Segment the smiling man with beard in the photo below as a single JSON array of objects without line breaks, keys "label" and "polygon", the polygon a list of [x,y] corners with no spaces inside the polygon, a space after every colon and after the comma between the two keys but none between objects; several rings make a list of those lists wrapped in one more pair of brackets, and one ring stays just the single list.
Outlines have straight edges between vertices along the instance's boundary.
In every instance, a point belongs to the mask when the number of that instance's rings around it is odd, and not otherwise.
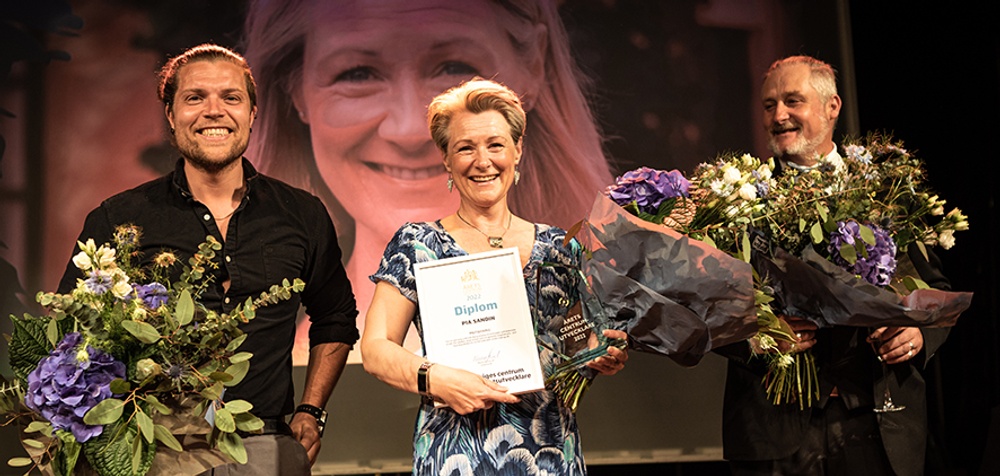
[{"label": "smiling man with beard", "polygon": [[[111,243],[116,226],[131,223],[141,228],[138,264],[145,267],[160,250],[172,250],[185,262],[210,235],[222,243],[218,266],[205,271],[213,275],[200,301],[211,310],[228,313],[249,298],[255,298],[283,280],[303,279],[306,288],[290,299],[258,309],[255,318],[240,327],[248,336],[239,350],[253,353],[250,368],[242,382],[226,390],[224,400],[244,399],[253,404],[253,413],[264,421],[263,434],[243,434],[249,460],[245,465],[234,464],[213,470],[213,474],[270,475],[307,475],[318,453],[326,415],[324,407],[344,367],[350,348],[358,338],[356,303],[341,260],[336,231],[323,203],[311,194],[258,173],[244,156],[257,110],[256,86],[247,62],[237,53],[213,44],[197,46],[168,61],[161,70],[159,92],[171,130],[172,140],[182,155],[172,173],[109,198],[88,215],[79,240]],[[309,366],[300,405],[295,407],[291,353],[299,304],[305,305],[311,320]],[[81,275],[70,262],[58,288],[61,293],[72,291]]]},{"label": "smiling man with beard", "polygon": [[808,167],[814,166],[818,160],[834,151],[833,132],[841,107],[841,98],[837,95],[834,71],[827,65],[811,58],[799,56],[775,62],[768,72],[762,89],[765,126],[769,135],[769,143],[773,152],[787,164],[792,163],[799,166]]},{"label": "smiling man with beard", "polygon": [[[768,370],[766,360],[753,355],[765,351],[740,342],[715,350],[729,359],[723,410],[723,452],[735,476],[803,475],[922,475],[928,430],[925,381],[920,372],[946,338],[948,329],[921,329],[910,327],[883,327],[874,329],[840,326],[818,329],[814,323],[801,317],[781,316],[795,332],[796,343],[779,342],[782,352],[812,352],[816,360],[820,399],[802,410],[796,402],[772,404],[762,383]],[[832,136],[841,108],[833,67],[809,56],[795,56],[775,61],[766,74],[762,90],[763,119],[777,163],[776,174],[791,168],[810,171],[825,163],[843,163]],[[921,278],[935,289],[951,289],[936,256],[929,252],[927,260],[915,246],[909,248],[909,257]],[[906,407],[900,412],[875,413],[875,401],[888,384],[893,397]],[[880,379],[882,360],[890,367],[890,375]],[[882,340],[877,350],[868,342]],[[822,173],[837,173],[824,168]]]}]

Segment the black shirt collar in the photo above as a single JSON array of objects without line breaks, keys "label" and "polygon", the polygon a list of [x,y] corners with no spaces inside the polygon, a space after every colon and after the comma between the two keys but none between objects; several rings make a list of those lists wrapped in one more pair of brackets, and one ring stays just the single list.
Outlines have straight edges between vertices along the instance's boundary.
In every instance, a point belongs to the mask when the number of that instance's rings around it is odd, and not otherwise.
[{"label": "black shirt collar", "polygon": [[[176,162],[172,180],[173,187],[180,195],[189,200],[193,199],[193,195],[190,190],[184,167],[185,162],[185,158],[179,158]],[[248,196],[250,192],[253,180],[260,175],[253,166],[250,161],[242,156],[241,161],[244,178],[244,182],[246,185],[246,192],[244,196]]]}]

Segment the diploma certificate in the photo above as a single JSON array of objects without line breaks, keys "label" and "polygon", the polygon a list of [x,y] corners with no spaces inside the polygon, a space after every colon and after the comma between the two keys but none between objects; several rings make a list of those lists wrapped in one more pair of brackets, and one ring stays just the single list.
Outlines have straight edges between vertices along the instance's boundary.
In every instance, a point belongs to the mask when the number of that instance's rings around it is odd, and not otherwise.
[{"label": "diploma certificate", "polygon": [[517,247],[419,263],[414,266],[423,334],[423,341],[428,359],[434,362],[469,371],[505,386],[513,394],[543,390],[544,382],[535,336],[534,324],[529,307]]}]

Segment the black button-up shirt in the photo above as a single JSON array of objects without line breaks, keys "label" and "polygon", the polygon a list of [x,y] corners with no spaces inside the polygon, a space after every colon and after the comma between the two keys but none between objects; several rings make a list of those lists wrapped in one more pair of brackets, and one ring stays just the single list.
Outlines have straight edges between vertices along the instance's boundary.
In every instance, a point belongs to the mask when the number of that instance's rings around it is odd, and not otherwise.
[{"label": "black button-up shirt", "polygon": [[[357,312],[353,291],[341,261],[341,253],[332,221],[320,200],[309,193],[258,173],[246,159],[242,161],[246,186],[244,198],[230,220],[224,242],[211,211],[190,194],[181,158],[174,172],[107,199],[87,216],[80,240],[94,239],[97,244],[112,243],[115,226],[131,223],[142,228],[140,265],[145,266],[162,250],[174,251],[185,264],[209,234],[224,244],[217,256],[218,269],[207,269],[216,276],[200,300],[209,309],[229,313],[238,305],[286,279],[301,278],[307,284],[302,294],[292,294],[292,299],[258,309],[255,318],[241,328],[249,335],[239,350],[253,353],[249,372],[241,383],[226,390],[225,400],[245,399],[254,405],[253,413],[258,417],[271,418],[293,413],[294,407],[291,352],[296,328],[296,318],[301,302],[311,321],[310,346],[337,341],[353,346],[359,336],[355,321]],[[59,292],[66,293],[73,289],[83,273],[70,262],[59,286]],[[230,282],[228,292],[222,287],[227,278]],[[178,278],[181,269],[178,265],[173,280]]]}]

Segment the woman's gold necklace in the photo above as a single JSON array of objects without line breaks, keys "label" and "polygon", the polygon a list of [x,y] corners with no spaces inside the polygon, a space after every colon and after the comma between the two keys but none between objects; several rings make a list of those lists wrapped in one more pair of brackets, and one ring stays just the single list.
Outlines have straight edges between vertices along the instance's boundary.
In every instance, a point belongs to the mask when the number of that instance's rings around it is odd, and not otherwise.
[{"label": "woman's gold necklace", "polygon": [[460,220],[480,233],[487,237],[489,246],[493,248],[503,248],[503,239],[511,224],[513,214],[509,214],[508,222],[503,233],[499,236],[491,236],[474,225],[472,224],[461,216],[460,212],[456,211],[456,214]]}]

